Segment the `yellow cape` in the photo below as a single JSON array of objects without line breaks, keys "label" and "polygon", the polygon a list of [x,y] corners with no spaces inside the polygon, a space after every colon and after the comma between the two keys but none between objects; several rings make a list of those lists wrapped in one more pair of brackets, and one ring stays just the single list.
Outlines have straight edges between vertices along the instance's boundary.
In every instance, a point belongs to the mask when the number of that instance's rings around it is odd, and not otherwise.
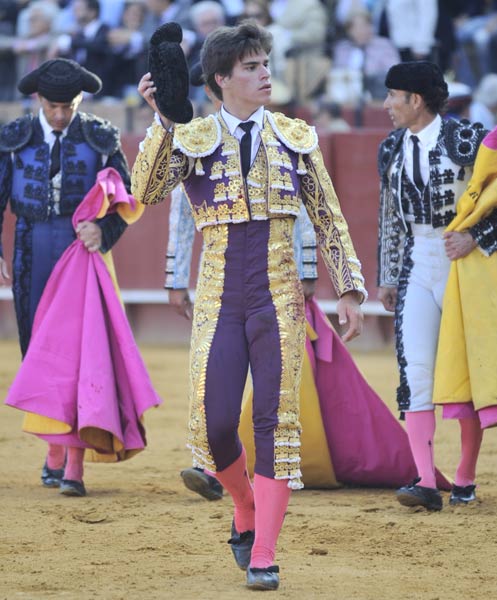
[{"label": "yellow cape", "polygon": [[[487,257],[476,247],[470,254],[463,258],[452,262],[444,298],[434,382],[434,402],[438,405],[473,401],[476,410],[497,404],[497,252]],[[497,205],[497,152],[482,144],[479,149],[472,177],[457,206],[457,214],[446,231],[465,231],[486,217]]]}]

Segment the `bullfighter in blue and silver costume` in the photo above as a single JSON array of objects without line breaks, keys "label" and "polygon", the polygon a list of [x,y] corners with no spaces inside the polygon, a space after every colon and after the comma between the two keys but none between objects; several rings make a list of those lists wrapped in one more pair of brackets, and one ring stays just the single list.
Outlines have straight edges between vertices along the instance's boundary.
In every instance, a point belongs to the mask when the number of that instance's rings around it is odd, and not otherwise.
[{"label": "bullfighter in blue and silver costume", "polygon": [[[121,148],[118,130],[107,121],[82,112],[75,112],[69,124],[60,136],[60,171],[50,178],[51,150],[55,142],[55,136],[41,108],[37,116],[28,115],[6,125],[0,131],[0,233],[3,222],[3,216],[9,200],[11,209],[16,218],[13,266],[13,292],[22,354],[26,353],[37,306],[48,278],[57,261],[76,236],[71,220],[76,209],[86,194],[95,183],[97,172],[106,167],[116,168],[129,190],[130,180],[127,162]],[[94,76],[72,61],[57,59],[47,62],[19,83],[21,91],[28,93],[36,91],[53,102],[69,102],[84,91],[81,73],[95,86]],[[97,221],[102,233],[101,251],[106,252],[114,245],[126,228],[126,224],[116,212]],[[0,258],[4,254],[0,244]]]}]

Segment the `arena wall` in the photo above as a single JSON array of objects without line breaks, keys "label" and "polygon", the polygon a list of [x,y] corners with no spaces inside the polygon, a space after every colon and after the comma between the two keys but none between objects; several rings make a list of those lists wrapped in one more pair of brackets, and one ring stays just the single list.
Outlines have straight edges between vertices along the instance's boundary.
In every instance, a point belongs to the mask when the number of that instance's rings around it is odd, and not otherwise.
[{"label": "arena wall", "polygon": [[[320,135],[320,143],[326,165],[330,173],[353,239],[358,256],[362,264],[370,297],[364,308],[366,315],[365,330],[361,340],[355,343],[363,349],[378,348],[391,340],[392,320],[383,310],[376,297],[376,251],[379,180],[376,167],[377,146],[387,133],[386,129],[363,128],[344,133]],[[167,304],[167,293],[163,290],[167,227],[168,201],[161,205],[149,207],[139,222],[128,229],[113,251],[120,285],[123,291],[127,311],[137,339],[147,342],[187,343],[190,331],[189,322],[177,316]],[[0,337],[16,336],[15,318],[9,291],[4,289],[0,295],[4,301],[0,302]],[[328,314],[333,315],[336,296],[321,259],[319,265],[319,278],[316,295]],[[11,261],[13,240],[13,216],[6,213],[3,238],[6,260]],[[142,135],[123,134],[123,147],[130,164],[134,161]],[[197,234],[194,252],[191,287],[194,288],[201,242]]]}]

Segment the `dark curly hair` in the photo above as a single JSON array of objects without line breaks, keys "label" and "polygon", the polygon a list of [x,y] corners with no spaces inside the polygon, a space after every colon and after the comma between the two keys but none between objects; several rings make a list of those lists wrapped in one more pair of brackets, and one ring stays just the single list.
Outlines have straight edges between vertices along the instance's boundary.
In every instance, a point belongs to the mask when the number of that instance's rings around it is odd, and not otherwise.
[{"label": "dark curly hair", "polygon": [[269,54],[272,48],[272,34],[260,26],[253,20],[247,20],[234,27],[221,27],[210,33],[203,45],[200,57],[204,79],[207,84],[212,90],[218,99],[222,100],[222,91],[215,79],[215,75],[230,76],[237,61],[249,56],[263,51]]}]

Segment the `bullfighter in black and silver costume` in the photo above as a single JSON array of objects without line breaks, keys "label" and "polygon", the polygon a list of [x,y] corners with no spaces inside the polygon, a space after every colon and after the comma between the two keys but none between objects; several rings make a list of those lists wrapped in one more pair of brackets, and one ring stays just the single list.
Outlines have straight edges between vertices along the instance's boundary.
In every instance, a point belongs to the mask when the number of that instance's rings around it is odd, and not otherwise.
[{"label": "bullfighter in black and silver costume", "polygon": [[[379,297],[388,310],[395,310],[396,348],[400,379],[397,395],[399,409],[405,414],[408,434],[419,476],[413,483],[400,489],[397,497],[402,504],[421,505],[433,510],[442,509],[442,499],[436,487],[433,454],[433,438],[435,430],[434,406],[432,400],[434,371],[443,296],[451,260],[448,246],[453,243],[447,239],[444,229],[456,215],[457,202],[471,177],[478,148],[486,132],[481,124],[442,119],[440,113],[447,98],[447,86],[438,67],[426,61],[398,64],[390,69],[385,82],[389,91],[384,105],[389,111],[395,125],[400,126],[383,141],[379,150],[379,172],[381,181],[378,258]],[[462,438],[462,454],[450,503],[474,501],[474,478],[481,436],[475,420],[461,418]],[[484,254],[495,241],[497,229],[497,216],[494,212],[464,234],[467,252],[477,245]]]}]

